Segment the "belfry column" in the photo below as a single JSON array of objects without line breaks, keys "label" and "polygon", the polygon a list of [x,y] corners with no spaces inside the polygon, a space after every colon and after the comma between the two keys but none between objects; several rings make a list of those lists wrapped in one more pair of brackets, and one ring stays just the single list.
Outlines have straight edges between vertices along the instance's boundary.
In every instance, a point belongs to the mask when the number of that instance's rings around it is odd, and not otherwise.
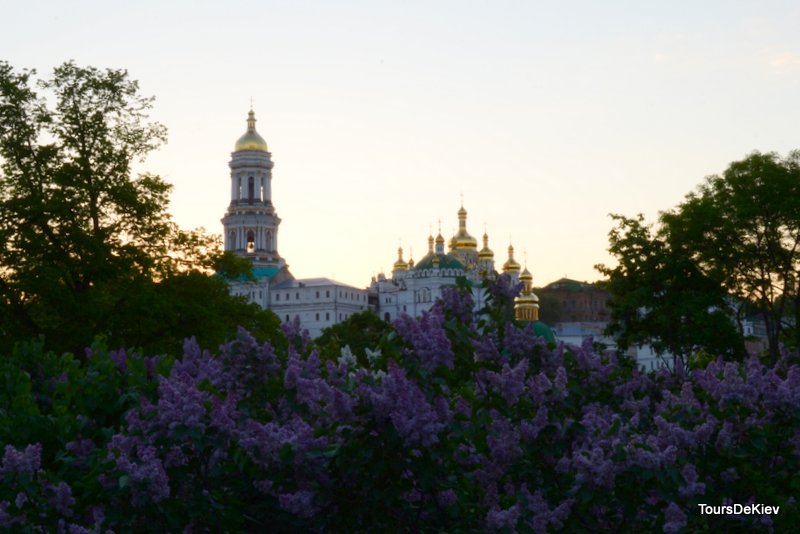
[{"label": "belfry column", "polygon": [[[284,268],[286,264],[277,251],[277,235],[281,219],[277,216],[271,198],[271,185],[273,162],[266,142],[256,130],[256,121],[254,112],[250,109],[247,120],[247,130],[237,141],[229,163],[230,170],[231,192],[230,202],[226,213],[222,220],[225,238],[225,249],[252,260],[255,266]],[[266,238],[269,232],[271,239]]]}]

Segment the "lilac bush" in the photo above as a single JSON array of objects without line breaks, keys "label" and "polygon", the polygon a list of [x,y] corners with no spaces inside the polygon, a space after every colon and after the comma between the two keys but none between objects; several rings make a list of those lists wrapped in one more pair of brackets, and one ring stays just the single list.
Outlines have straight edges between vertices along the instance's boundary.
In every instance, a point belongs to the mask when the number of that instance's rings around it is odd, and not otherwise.
[{"label": "lilac bush", "polygon": [[[577,532],[781,531],[799,520],[794,495],[800,486],[800,367],[791,353],[771,367],[754,357],[742,362],[713,361],[704,368],[646,374],[622,357],[594,352],[590,341],[579,347],[549,346],[527,326],[512,322],[501,308],[476,317],[467,312],[468,294],[456,288],[421,318],[401,316],[376,348],[357,355],[346,346],[334,357],[324,357],[294,322],[286,327],[287,340],[260,343],[245,331],[213,353],[188,340],[178,361],[94,347],[82,361],[27,349],[21,365],[2,363],[7,392],[0,400],[0,433],[4,450],[0,471],[0,525],[16,528],[31,525],[54,531],[274,531]],[[781,507],[779,515],[719,516],[700,514],[699,504],[761,504]],[[499,308],[513,295],[514,287],[503,278],[489,291]]]}]

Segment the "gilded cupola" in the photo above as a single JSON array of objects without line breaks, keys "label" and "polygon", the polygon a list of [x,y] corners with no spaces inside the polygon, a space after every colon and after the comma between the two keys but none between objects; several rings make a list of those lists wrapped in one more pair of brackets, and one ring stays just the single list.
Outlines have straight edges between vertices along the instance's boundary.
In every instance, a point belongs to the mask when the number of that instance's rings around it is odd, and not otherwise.
[{"label": "gilded cupola", "polygon": [[494,256],[494,252],[489,248],[488,243],[488,234],[484,232],[483,239],[483,248],[479,251],[478,255],[479,261],[489,261],[493,260]]},{"label": "gilded cupola", "polygon": [[268,147],[266,142],[258,133],[255,128],[256,121],[254,111],[251,109],[248,114],[247,124],[248,126],[247,130],[237,141],[235,145],[235,152],[244,151],[259,151],[268,152]]},{"label": "gilded cupola", "polygon": [[532,275],[526,267],[520,275],[519,279],[523,285],[519,295],[515,299],[515,319],[522,321],[539,321],[539,298],[533,292]]},{"label": "gilded cupola", "polygon": [[504,263],[503,268],[503,272],[510,273],[519,273],[521,269],[521,265],[514,259],[514,249],[513,245],[509,245],[508,250],[508,260]]},{"label": "gilded cupola", "polygon": [[403,259],[403,251],[402,247],[398,247],[398,258],[393,267],[395,271],[406,271],[409,266]]},{"label": "gilded cupola", "polygon": [[463,206],[458,211],[459,227],[458,232],[452,237],[452,248],[461,251],[473,251],[477,250],[477,240],[467,232],[466,225],[467,212]]}]

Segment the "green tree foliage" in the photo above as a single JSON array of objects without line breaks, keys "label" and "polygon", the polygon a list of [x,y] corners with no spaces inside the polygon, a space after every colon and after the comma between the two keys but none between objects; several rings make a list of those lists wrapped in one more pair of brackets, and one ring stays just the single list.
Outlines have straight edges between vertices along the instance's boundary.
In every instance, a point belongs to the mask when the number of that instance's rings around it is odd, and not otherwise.
[{"label": "green tree foliage", "polygon": [[[207,342],[221,343],[220,328],[229,328],[228,336],[236,332],[228,319],[245,321],[244,316],[254,314],[243,302],[230,300],[224,292],[224,280],[208,277],[216,265],[235,275],[242,274],[242,265],[218,252],[220,242],[201,231],[182,231],[170,218],[167,208],[171,186],[154,174],[133,175],[130,167],[166,140],[166,128],[148,118],[153,99],[142,97],[126,71],[85,68],[68,62],[56,68],[50,78],[36,81],[34,70],[15,71],[8,63],[0,62],[0,338],[5,345],[44,334],[48,346],[58,350],[78,350],[100,334],[116,345],[144,344],[154,351],[174,346],[179,337],[190,333],[182,325],[194,322],[193,328],[215,327]],[[205,315],[191,310],[205,301]],[[228,313],[224,315],[207,305],[212,304]],[[271,320],[265,315],[254,322]]]},{"label": "green tree foliage", "polygon": [[729,355],[742,355],[743,341],[731,319],[725,293],[720,283],[701,272],[664,225],[656,230],[645,225],[642,214],[635,218],[611,215],[618,225],[609,232],[610,245],[609,250],[619,263],[613,268],[602,265],[596,266],[607,278],[604,285],[611,295],[612,319],[608,329],[609,334],[616,336],[618,345],[622,349],[637,345],[650,344],[658,354],[670,353],[682,359],[699,351]]},{"label": "green tree foliage", "polygon": [[675,209],[661,214],[657,228],[652,230],[644,225],[641,216],[637,220],[615,215],[618,226],[610,232],[610,251],[618,261],[617,267],[597,266],[608,278],[608,288],[612,294],[613,321],[610,329],[619,335],[623,345],[653,340],[656,349],[682,354],[702,349],[723,353],[741,353],[741,333],[732,332],[729,324],[739,324],[746,311],[757,311],[766,328],[771,358],[778,359],[780,341],[800,345],[798,277],[800,273],[800,151],[783,158],[774,153],[754,153],[741,161],[733,162],[723,174],[710,176]]},{"label": "green tree foliage", "polygon": [[722,176],[712,175],[676,209],[663,215],[662,219],[671,234],[679,236],[685,246],[684,253],[689,255],[702,272],[721,281],[724,290],[755,310],[763,321],[767,334],[772,361],[778,358],[780,341],[800,346],[800,294],[797,287],[800,274],[800,151],[794,151],[784,158],[774,153],[754,153],[743,160],[731,163]]},{"label": "green tree foliage", "polygon": [[394,331],[390,323],[381,319],[371,309],[366,311],[354,314],[343,321],[325,329],[315,341],[315,345],[319,347],[323,355],[330,359],[335,359],[340,356],[342,348],[348,346],[361,365],[366,365],[367,361],[366,349],[372,350],[379,347],[383,337]]}]

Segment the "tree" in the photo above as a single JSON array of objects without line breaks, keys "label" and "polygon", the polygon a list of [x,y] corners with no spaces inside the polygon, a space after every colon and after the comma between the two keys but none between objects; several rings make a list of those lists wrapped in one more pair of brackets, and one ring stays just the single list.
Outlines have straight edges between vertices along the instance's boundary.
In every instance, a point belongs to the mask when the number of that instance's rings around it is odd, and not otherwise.
[{"label": "tree", "polygon": [[[0,321],[0,336],[5,344],[43,334],[51,348],[74,351],[90,343],[95,335],[105,335],[110,342],[130,343],[158,332],[169,337],[163,322],[148,334],[132,326],[152,322],[162,307],[178,304],[164,302],[179,278],[193,271],[210,273],[216,264],[238,269],[234,261],[218,252],[220,242],[201,231],[183,231],[171,220],[167,208],[171,186],[155,175],[132,176],[131,163],[142,159],[166,139],[165,127],[147,118],[154,99],[140,96],[137,85],[124,70],[103,70],[66,63],[56,68],[50,78],[35,82],[35,70],[16,71],[8,63],[0,62]],[[195,289],[215,284],[209,281],[199,285],[195,279]],[[203,301],[202,292],[191,297]]]},{"label": "tree", "polygon": [[618,215],[611,215],[618,225],[609,232],[610,243],[609,250],[619,263],[613,268],[602,265],[596,267],[608,278],[603,284],[612,296],[610,303],[612,315],[608,333],[616,336],[618,345],[622,350],[634,345],[650,344],[658,354],[668,353],[683,359],[699,351],[740,357],[744,350],[743,341],[731,317],[727,297],[720,283],[700,271],[664,226],[655,230],[645,225],[641,214],[636,218],[628,218]]},{"label": "tree", "polygon": [[[622,345],[652,340],[656,349],[682,354],[704,349],[714,352],[741,353],[741,321],[746,310],[757,310],[767,330],[770,357],[775,361],[779,354],[781,340],[800,345],[798,279],[800,272],[800,152],[794,152],[784,159],[773,153],[763,154],[755,152],[743,160],[731,163],[722,176],[710,176],[676,208],[661,214],[655,231],[645,226],[641,215],[635,219],[612,215],[619,225],[610,232],[610,252],[619,260],[616,267],[597,266],[608,277],[607,286],[612,295],[612,320],[610,331],[619,335]],[[738,332],[731,330],[730,325],[738,325]]]},{"label": "tree", "polygon": [[671,234],[680,236],[687,247],[684,251],[704,273],[720,280],[725,291],[756,310],[765,325],[772,361],[778,358],[780,341],[800,347],[800,294],[797,287],[800,274],[800,151],[794,151],[784,159],[774,153],[763,154],[755,152],[743,160],[731,163],[722,176],[712,175],[676,209],[663,215],[662,219]]},{"label": "tree", "polygon": [[342,347],[348,346],[354,355],[360,363],[366,365],[367,360],[366,349],[373,350],[379,348],[382,338],[395,330],[389,322],[383,320],[370,310],[366,310],[352,315],[343,321],[324,329],[322,334],[313,342],[319,347],[326,358],[335,359],[340,356]]}]

